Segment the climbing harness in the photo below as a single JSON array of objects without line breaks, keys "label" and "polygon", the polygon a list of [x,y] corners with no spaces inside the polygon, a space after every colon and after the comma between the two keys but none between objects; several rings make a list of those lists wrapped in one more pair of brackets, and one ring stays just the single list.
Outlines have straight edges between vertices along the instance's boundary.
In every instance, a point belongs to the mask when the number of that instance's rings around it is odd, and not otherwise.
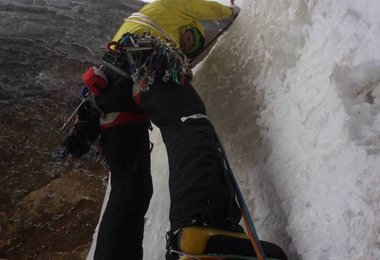
[{"label": "climbing harness", "polygon": [[149,87],[157,80],[165,82],[172,81],[179,85],[184,86],[187,80],[192,79],[192,74],[188,58],[176,47],[173,43],[154,38],[149,34],[137,35],[139,34],[126,33],[118,42],[114,41],[106,44],[106,52],[103,57],[104,61],[104,65],[125,77],[131,78],[134,82],[134,92],[138,93],[149,90]]}]

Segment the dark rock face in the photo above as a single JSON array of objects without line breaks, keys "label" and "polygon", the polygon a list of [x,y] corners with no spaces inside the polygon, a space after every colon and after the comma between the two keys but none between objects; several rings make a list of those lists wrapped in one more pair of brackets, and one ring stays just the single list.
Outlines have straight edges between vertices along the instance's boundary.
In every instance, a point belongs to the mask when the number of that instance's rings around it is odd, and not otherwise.
[{"label": "dark rock face", "polygon": [[89,248],[93,231],[97,222],[105,189],[104,179],[108,174],[99,163],[94,163],[87,159],[56,161],[50,154],[60,146],[64,134],[59,131],[64,121],[79,102],[79,93],[82,87],[81,74],[93,63],[99,63],[103,44],[111,38],[125,17],[142,6],[143,2],[118,0],[105,1],[101,0],[83,0],[79,1],[59,0],[0,0],[0,170],[0,258],[13,259],[84,259]]}]

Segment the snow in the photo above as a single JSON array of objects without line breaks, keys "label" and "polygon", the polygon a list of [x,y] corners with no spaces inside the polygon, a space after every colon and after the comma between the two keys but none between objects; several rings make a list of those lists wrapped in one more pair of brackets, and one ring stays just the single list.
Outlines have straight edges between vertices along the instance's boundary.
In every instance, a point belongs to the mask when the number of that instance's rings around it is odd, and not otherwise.
[{"label": "snow", "polygon": [[[304,0],[284,0],[278,1],[246,0],[241,3],[241,12],[229,31],[221,37],[205,60],[194,69],[195,73],[194,85],[204,99],[209,114],[219,133],[250,209],[260,238],[277,243],[285,249],[291,259],[357,259],[363,260],[380,259],[380,42],[380,2],[371,0],[320,1]],[[144,244],[145,250],[145,259],[163,259],[165,248],[164,234],[168,229],[167,217],[169,209],[167,157],[158,131],[156,128],[151,137],[155,145],[152,155],[152,171],[155,190],[147,218]]]}]

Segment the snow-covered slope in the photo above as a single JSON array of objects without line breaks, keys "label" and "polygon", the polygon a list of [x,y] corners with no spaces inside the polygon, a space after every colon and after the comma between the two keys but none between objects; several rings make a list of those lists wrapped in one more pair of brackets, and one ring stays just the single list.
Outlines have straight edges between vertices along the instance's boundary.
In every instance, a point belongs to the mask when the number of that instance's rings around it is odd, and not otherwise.
[{"label": "snow-covered slope", "polygon": [[[210,115],[224,142],[232,164],[251,209],[260,238],[277,243],[289,251],[290,259],[380,259],[380,115],[380,2],[369,0],[324,1],[290,0],[275,1],[245,0],[242,4],[242,11],[228,33],[221,37],[209,56],[196,69],[194,84],[205,101]],[[165,243],[163,236],[169,225],[162,224],[167,215],[169,204],[167,192],[167,170],[164,148],[159,141],[159,134],[154,132],[156,146],[153,153],[153,172],[155,184],[155,193],[148,216],[145,243],[145,259],[162,259]]]}]

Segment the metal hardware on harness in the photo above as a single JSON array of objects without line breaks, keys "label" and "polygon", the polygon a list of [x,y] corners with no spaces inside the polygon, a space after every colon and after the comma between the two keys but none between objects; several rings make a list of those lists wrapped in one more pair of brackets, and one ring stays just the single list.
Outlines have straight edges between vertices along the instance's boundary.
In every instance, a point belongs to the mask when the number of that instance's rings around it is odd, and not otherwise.
[{"label": "metal hardware on harness", "polygon": [[110,68],[121,75],[130,78],[139,85],[142,90],[149,90],[149,86],[153,84],[157,79],[166,82],[170,80],[178,85],[184,86],[187,79],[191,79],[192,75],[188,59],[181,51],[170,43],[154,38],[148,34],[139,35],[130,33],[126,33],[119,41],[113,41],[106,44],[106,52],[103,57],[104,61],[104,65]]},{"label": "metal hardware on harness", "polygon": [[116,66],[106,61],[103,61],[103,64],[107,67],[118,73],[122,76],[126,78],[130,78],[132,76],[130,75],[124,71],[120,69]]}]

